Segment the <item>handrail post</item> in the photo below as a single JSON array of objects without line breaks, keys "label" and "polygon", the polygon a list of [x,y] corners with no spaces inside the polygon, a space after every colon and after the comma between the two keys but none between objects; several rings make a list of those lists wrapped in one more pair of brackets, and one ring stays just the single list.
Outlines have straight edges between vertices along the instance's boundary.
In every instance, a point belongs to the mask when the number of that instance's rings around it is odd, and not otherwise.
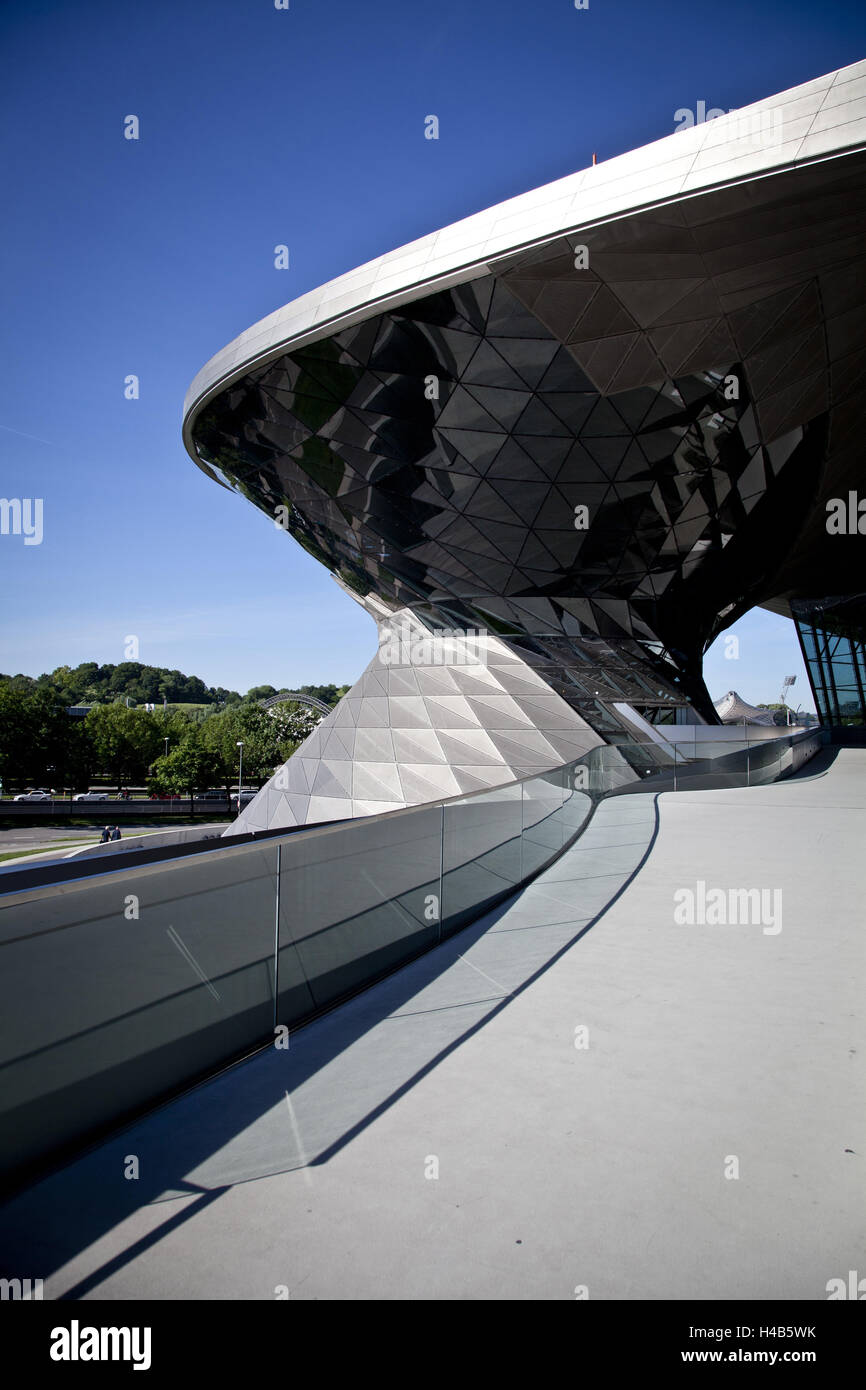
[{"label": "handrail post", "polygon": [[275,902],[274,947],[274,1030],[278,1025],[279,973],[279,943],[281,888],[281,845],[279,842],[276,847],[276,879]]},{"label": "handrail post", "polygon": [[442,941],[444,906],[444,846],[445,824],[445,806],[443,802],[440,807],[441,811],[440,826],[440,853],[439,876],[439,902],[438,925],[438,943]]},{"label": "handrail post", "polygon": [[524,881],[524,849],[525,817],[524,813],[525,805],[525,783],[521,781],[519,784],[521,807],[521,823],[519,841],[519,885],[523,885]]}]

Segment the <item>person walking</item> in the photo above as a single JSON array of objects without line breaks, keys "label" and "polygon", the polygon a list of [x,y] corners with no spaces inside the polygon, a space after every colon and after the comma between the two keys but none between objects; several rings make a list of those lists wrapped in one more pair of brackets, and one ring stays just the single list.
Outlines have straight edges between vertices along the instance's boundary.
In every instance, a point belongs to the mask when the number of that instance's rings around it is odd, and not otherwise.
[{"label": "person walking", "polygon": [[110,837],[111,841],[119,840],[122,838],[121,833],[119,828],[116,824],[110,833]]},{"label": "person walking", "polygon": [[110,827],[106,825],[103,829],[100,838],[100,843],[105,843],[109,841],[111,837],[111,832]]}]

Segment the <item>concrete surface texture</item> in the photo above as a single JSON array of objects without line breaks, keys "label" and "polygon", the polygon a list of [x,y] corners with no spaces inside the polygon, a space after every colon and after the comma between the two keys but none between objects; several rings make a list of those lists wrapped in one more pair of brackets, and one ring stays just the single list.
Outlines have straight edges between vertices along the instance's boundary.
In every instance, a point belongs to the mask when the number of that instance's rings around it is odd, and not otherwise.
[{"label": "concrete surface texture", "polygon": [[[866,822],[866,749],[827,750],[786,783],[757,788],[625,796],[603,803],[577,845],[510,903],[346,1006],[291,1036],[289,1049],[259,1054],[147,1118],[9,1202],[0,1213],[3,1274],[46,1279],[45,1298],[264,1299],[440,1299],[826,1299],[828,1280],[866,1269],[866,1039],[861,996],[866,964],[860,872]],[[730,911],[737,889],[764,889],[751,922],[677,921],[686,888],[699,918],[713,888]],[[125,1179],[135,1155],[140,1177]]]}]

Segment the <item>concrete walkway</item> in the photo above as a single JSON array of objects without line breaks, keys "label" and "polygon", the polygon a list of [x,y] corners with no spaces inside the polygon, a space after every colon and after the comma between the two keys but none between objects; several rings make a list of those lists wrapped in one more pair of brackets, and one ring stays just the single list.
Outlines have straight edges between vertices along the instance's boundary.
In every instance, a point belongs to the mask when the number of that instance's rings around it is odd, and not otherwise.
[{"label": "concrete walkway", "polygon": [[[797,778],[766,788],[624,796],[604,802],[578,844],[511,903],[342,1009],[293,1035],[289,1051],[263,1053],[157,1112],[0,1210],[3,1274],[46,1279],[45,1297],[271,1299],[282,1285],[293,1299],[572,1298],[583,1285],[591,1298],[824,1299],[828,1280],[866,1269],[866,922],[860,878],[866,843],[866,748],[820,754]],[[674,916],[676,891],[709,888],[779,890],[781,917],[743,925],[679,925]],[[123,1178],[130,1154],[138,1158],[140,1178]]]}]

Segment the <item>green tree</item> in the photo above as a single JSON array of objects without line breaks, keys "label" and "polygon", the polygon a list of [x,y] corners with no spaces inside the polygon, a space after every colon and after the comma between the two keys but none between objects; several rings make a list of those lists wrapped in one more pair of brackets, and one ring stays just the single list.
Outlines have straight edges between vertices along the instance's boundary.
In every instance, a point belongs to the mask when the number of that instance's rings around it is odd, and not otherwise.
[{"label": "green tree", "polygon": [[29,775],[29,749],[27,745],[27,731],[29,719],[29,698],[24,691],[13,686],[11,682],[4,680],[0,690],[0,775],[6,788],[13,783],[25,782]]},{"label": "green tree", "polygon": [[216,759],[212,751],[201,743],[199,733],[192,728],[184,740],[166,756],[162,756],[155,761],[148,783],[149,790],[159,795],[171,794],[192,796],[198,791],[206,790],[214,779],[216,771]]},{"label": "green tree", "polygon": [[69,757],[71,724],[63,703],[51,689],[37,686],[30,690],[19,689],[5,679],[0,685],[0,776],[7,787],[13,783],[24,785],[47,783],[52,786],[63,786]]},{"label": "green tree", "polygon": [[80,718],[71,718],[67,717],[68,730],[65,750],[66,754],[64,770],[60,779],[61,785],[76,789],[83,789],[89,787],[94,767],[94,751],[85,720]]},{"label": "green tree", "polygon": [[236,704],[241,703],[241,697],[238,692],[226,689],[222,687],[214,687],[211,692],[215,701],[221,705]]},{"label": "green tree", "polygon": [[90,710],[86,717],[85,722],[92,744],[95,761],[100,771],[111,776],[119,792],[124,781],[143,780],[150,765],[163,747],[162,720],[142,709],[126,708],[123,704],[100,705]]},{"label": "green tree", "polygon": [[347,685],[337,687],[332,684],[319,686],[313,685],[303,685],[298,688],[299,692],[315,696],[329,706],[333,707],[351,687]]},{"label": "green tree", "polygon": [[0,682],[6,683],[13,689],[23,691],[30,691],[36,687],[36,683],[33,678],[20,673],[13,676],[5,675],[0,675]]},{"label": "green tree", "polygon": [[213,752],[218,770],[216,777],[229,795],[231,786],[237,781],[240,761],[238,741],[243,740],[243,764],[244,782],[254,782],[261,786],[289,754],[285,750],[281,724],[256,704],[243,703],[220,711],[208,717],[201,726],[202,744]]}]

